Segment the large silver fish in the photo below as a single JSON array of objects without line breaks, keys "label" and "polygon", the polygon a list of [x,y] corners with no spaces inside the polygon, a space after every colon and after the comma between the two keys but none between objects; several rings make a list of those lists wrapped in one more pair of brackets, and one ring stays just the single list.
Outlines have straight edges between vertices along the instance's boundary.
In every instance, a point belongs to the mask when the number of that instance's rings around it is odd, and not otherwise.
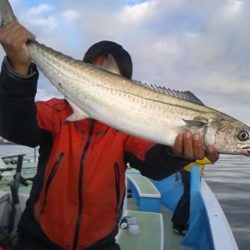
[{"label": "large silver fish", "polygon": [[[241,122],[227,115],[210,108],[206,106],[190,92],[182,92],[156,87],[148,87],[115,74],[106,71],[74,59],[45,46],[35,41],[30,41],[28,46],[32,60],[45,75],[67,99],[75,112],[67,119],[72,121],[90,117],[103,122],[117,129],[158,143],[172,146],[178,133],[188,130],[202,135],[206,144],[214,144],[220,153],[250,155],[250,128]],[[15,19],[13,12],[7,0],[0,0],[0,12],[3,25]]]}]

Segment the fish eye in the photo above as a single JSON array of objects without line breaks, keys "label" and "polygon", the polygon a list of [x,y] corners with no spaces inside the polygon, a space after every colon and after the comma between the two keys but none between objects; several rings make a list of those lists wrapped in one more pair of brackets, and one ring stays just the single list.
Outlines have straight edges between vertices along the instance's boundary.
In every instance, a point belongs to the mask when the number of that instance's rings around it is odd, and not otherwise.
[{"label": "fish eye", "polygon": [[238,134],[238,139],[242,141],[245,141],[249,139],[249,133],[243,130],[241,130]]}]

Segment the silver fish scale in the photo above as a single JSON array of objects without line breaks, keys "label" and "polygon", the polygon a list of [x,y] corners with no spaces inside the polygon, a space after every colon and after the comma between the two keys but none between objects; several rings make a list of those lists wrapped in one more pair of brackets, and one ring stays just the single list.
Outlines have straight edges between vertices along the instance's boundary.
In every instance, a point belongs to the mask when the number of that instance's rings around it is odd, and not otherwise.
[{"label": "silver fish scale", "polygon": [[[135,82],[96,68],[91,65],[80,62],[73,59],[35,42],[30,44],[30,48],[32,57],[40,69],[66,97],[68,99],[86,112],[92,117],[107,123],[114,127],[129,133],[145,137],[152,140],[162,143],[173,144],[173,139],[177,133],[185,129],[185,124],[184,120],[192,120],[196,117],[202,114],[208,115],[211,110],[205,106],[195,104],[141,85],[135,84]],[[175,129],[171,140],[170,134],[166,137],[168,128]],[[156,126],[159,132],[158,135],[155,131]],[[108,113],[112,113],[112,117],[107,116]],[[216,115],[212,111],[210,115]],[[166,133],[164,137],[163,132]]]}]

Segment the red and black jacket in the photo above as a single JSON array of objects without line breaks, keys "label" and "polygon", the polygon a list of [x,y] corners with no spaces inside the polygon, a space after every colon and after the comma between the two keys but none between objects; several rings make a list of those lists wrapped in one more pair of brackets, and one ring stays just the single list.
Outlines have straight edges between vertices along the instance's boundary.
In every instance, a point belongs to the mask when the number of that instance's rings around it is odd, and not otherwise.
[{"label": "red and black jacket", "polygon": [[171,149],[165,146],[156,144],[121,132],[93,119],[86,119],[74,122],[66,122],[66,117],[72,113],[71,108],[64,99],[54,99],[44,102],[34,102],[35,97],[38,74],[34,66],[31,75],[25,78],[15,75],[5,59],[0,77],[0,135],[16,143],[34,147],[38,145],[40,154],[37,174],[34,181],[30,197],[20,223],[20,231],[47,242],[51,249],[83,249],[100,244],[114,237],[117,230],[117,224],[120,217],[125,191],[125,179],[126,163],[140,170],[143,175],[155,179],[161,179],[177,171],[189,162],[185,160],[171,156]]}]

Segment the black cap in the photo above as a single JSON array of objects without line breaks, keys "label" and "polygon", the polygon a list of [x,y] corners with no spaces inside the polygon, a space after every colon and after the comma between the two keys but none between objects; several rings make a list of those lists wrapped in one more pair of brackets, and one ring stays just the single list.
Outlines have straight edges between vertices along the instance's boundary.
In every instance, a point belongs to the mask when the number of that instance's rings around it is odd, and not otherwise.
[{"label": "black cap", "polygon": [[94,59],[100,56],[107,56],[110,54],[112,55],[118,66],[120,71],[123,76],[129,79],[131,79],[132,75],[133,67],[131,58],[128,52],[120,45],[114,42],[110,41],[101,41],[97,43],[96,43],[89,48],[85,54],[83,61],[87,63],[91,63]]}]

